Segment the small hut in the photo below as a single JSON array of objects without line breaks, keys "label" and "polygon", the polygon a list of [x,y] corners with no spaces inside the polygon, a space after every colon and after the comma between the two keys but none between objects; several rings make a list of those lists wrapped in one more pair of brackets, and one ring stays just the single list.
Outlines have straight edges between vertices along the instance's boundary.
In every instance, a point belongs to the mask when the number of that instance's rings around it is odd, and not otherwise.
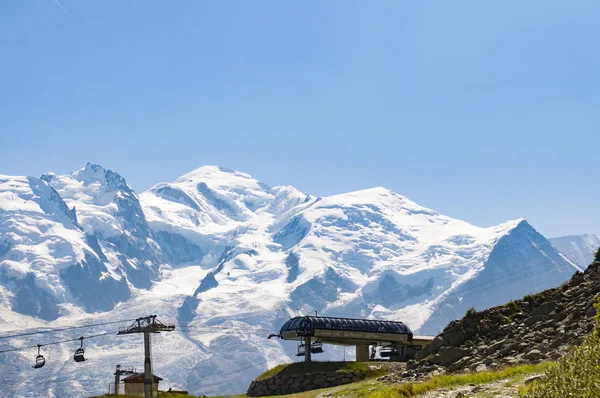
[{"label": "small hut", "polygon": [[[125,388],[125,395],[140,396],[144,396],[144,373],[136,373],[123,379],[124,384]],[[164,379],[152,374],[153,378],[153,383],[152,387],[153,393],[153,397],[157,397],[158,393],[158,383]]]}]

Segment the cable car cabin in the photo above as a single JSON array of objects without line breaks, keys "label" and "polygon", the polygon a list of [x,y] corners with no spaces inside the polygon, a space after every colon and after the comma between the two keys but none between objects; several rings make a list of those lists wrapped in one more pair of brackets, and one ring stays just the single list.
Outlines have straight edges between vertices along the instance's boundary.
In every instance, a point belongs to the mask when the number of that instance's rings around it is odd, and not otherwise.
[{"label": "cable car cabin", "polygon": [[34,369],[37,369],[43,367],[45,364],[45,359],[41,352],[40,352],[42,345],[37,344],[38,352],[38,353],[36,357],[35,363],[33,366]]},{"label": "cable car cabin", "polygon": [[84,349],[82,348],[80,348],[75,351],[74,358],[75,362],[83,362],[86,360],[84,356]]},{"label": "cable car cabin", "polygon": [[45,364],[45,359],[43,355],[39,354],[40,355],[37,355],[35,363],[33,366],[34,369],[37,369],[43,367]]},{"label": "cable car cabin", "polygon": [[83,343],[84,336],[79,338],[80,342],[80,348],[78,348],[75,352],[74,356],[74,360],[77,362],[81,362],[85,361]]}]

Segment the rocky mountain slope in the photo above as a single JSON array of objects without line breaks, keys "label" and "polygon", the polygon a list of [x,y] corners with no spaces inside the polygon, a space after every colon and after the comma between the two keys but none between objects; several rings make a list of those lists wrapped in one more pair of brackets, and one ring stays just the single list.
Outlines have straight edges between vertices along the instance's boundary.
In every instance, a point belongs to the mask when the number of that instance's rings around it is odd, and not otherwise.
[{"label": "rocky mountain slope", "polygon": [[[242,392],[251,380],[267,368],[292,359],[295,346],[263,339],[291,316],[317,311],[324,314],[401,320],[422,333],[434,333],[473,306],[480,309],[563,283],[578,269],[523,219],[493,227],[482,228],[439,214],[382,187],[317,199],[288,186],[269,186],[244,173],[214,166],[202,167],[168,183],[161,183],[138,196],[118,173],[91,164],[67,176],[48,173],[41,177],[1,177],[0,182],[0,330],[133,318],[153,313],[177,325],[177,332],[159,336],[154,348],[155,370],[173,386],[208,395]],[[96,354],[90,361],[96,367],[73,367],[68,348],[48,348],[53,358],[42,372],[78,380],[82,391],[104,391],[114,364],[141,365],[140,348],[134,339],[102,338],[97,341]],[[31,392],[46,391],[47,387],[25,385],[31,353],[17,352],[0,359],[0,365],[11,363],[10,370],[0,374],[0,381]],[[55,396],[70,396],[69,382],[51,382]],[[324,358],[340,358],[342,350],[328,347]],[[35,341],[9,341],[11,347]]]},{"label": "rocky mountain slope", "polygon": [[585,267],[593,261],[595,252],[600,248],[600,238],[595,234],[588,233],[590,234],[564,236],[549,239],[550,243],[574,263],[581,267]]},{"label": "rocky mountain slope", "polygon": [[431,344],[419,353],[418,361],[409,364],[409,370],[402,375],[398,374],[386,376],[388,381],[398,381],[403,378],[413,378],[434,371],[450,372],[468,369],[475,371],[549,359],[556,359],[564,355],[571,346],[581,344],[585,336],[594,329],[596,310],[594,304],[600,289],[600,261],[594,261],[585,271],[576,273],[569,281],[554,289],[550,289],[534,295],[529,295],[501,306],[490,308],[481,312],[470,311],[461,319],[451,322]]},{"label": "rocky mountain slope", "polygon": [[0,176],[0,299],[2,304],[0,317],[4,318],[8,311],[48,321],[54,320],[69,313],[69,306],[76,302],[81,310],[86,312],[105,311],[112,309],[115,303],[130,299],[130,290],[122,274],[108,262],[94,234],[86,234],[79,222],[75,211],[67,206],[59,194],[43,180],[33,177],[16,177]]}]

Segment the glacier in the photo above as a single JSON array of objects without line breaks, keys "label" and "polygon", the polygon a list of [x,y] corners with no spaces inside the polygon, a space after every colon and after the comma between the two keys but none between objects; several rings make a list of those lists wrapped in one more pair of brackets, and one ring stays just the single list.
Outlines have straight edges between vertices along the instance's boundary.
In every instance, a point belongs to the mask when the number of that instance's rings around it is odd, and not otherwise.
[{"label": "glacier", "polygon": [[[245,173],[217,166],[203,166],[170,182],[159,183],[139,196],[118,173],[90,163],[69,175],[44,174],[41,178],[0,176],[0,333],[27,328],[50,328],[134,318],[151,314],[177,325],[177,332],[155,335],[153,351],[155,373],[165,379],[163,387],[184,388],[196,394],[220,395],[244,392],[251,380],[269,367],[294,360],[295,345],[265,338],[292,316],[317,312],[324,315],[402,320],[420,334],[437,334],[449,320],[461,317],[471,307],[481,309],[561,284],[583,266],[564,255],[523,218],[485,229],[438,213],[382,187],[319,198],[288,186],[270,186]],[[48,365],[34,373],[30,366],[34,354],[33,349],[0,354],[0,381],[14,394],[71,397],[106,393],[116,364],[143,367],[141,336],[105,336],[87,341],[89,361],[75,365],[71,357],[74,346],[60,345],[44,347]],[[0,341],[0,350],[77,337],[83,332],[67,332]],[[340,359],[347,354],[341,347],[327,347],[323,359]],[[84,331],[85,335],[115,330],[108,325]]]}]

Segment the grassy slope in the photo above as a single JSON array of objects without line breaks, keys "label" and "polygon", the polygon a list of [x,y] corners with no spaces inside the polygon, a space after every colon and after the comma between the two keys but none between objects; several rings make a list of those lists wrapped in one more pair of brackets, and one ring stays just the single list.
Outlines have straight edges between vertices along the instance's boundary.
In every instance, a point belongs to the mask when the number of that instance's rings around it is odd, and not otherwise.
[{"label": "grassy slope", "polygon": [[303,374],[309,372],[323,371],[330,372],[344,372],[361,374],[365,378],[369,378],[385,374],[386,372],[383,368],[387,363],[371,362],[367,363],[351,362],[313,362],[308,364],[304,362],[297,362],[295,363],[279,365],[267,371],[256,378],[256,380],[263,380],[271,377],[279,373],[287,375],[298,374]]},{"label": "grassy slope", "polygon": [[[193,396],[182,394],[174,394],[166,392],[164,392],[158,394],[158,398],[194,398],[197,396]],[[121,395],[117,396],[120,398],[139,398],[139,396]],[[101,396],[91,397],[89,398],[93,398],[114,397],[114,395],[103,395]]]},{"label": "grassy slope", "polygon": [[473,373],[453,374],[445,374],[436,376],[421,382],[413,382],[401,384],[393,387],[382,388],[369,394],[369,397],[376,398],[401,397],[413,397],[427,392],[441,389],[467,385],[480,385],[507,379],[515,382],[530,374],[541,373],[553,365],[550,363],[541,363],[537,364],[529,364],[503,368],[498,370]]},{"label": "grassy slope", "polygon": [[[417,396],[426,392],[433,391],[444,388],[449,388],[467,385],[479,385],[501,380],[506,380],[512,384],[520,382],[525,376],[542,372],[552,365],[547,363],[531,364],[505,368],[501,370],[452,375],[443,375],[435,376],[423,382],[407,383],[392,387],[376,380],[372,377],[359,382],[337,387],[309,391],[285,396],[295,398],[313,398],[322,393],[327,393],[334,397],[368,397],[377,398],[400,397],[410,397]],[[236,398],[246,397],[244,395],[237,395]],[[265,372],[271,375],[278,372]],[[363,365],[365,364],[347,363],[350,364]]]}]

